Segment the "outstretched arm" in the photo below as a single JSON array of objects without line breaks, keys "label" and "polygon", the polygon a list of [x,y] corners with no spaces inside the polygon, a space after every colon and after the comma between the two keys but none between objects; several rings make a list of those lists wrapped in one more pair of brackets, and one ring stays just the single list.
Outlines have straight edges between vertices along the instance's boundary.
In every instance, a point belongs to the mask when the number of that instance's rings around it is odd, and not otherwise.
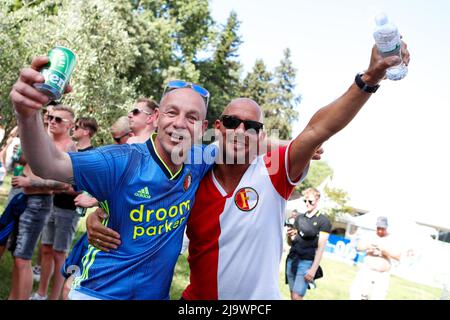
[{"label": "outstretched arm", "polygon": [[71,160],[67,153],[59,151],[46,133],[40,113],[40,109],[49,102],[49,98],[37,90],[33,86],[34,83],[40,83],[44,82],[44,77],[38,72],[48,61],[48,57],[35,57],[32,62],[31,67],[21,70],[19,78],[13,87],[10,93],[10,97],[13,105],[17,120],[22,148],[28,162],[34,173],[39,177],[72,183],[73,179],[73,174]]},{"label": "outstretched arm", "polygon": [[[289,155],[289,175],[292,181],[296,181],[309,162],[317,147],[341,130],[352,120],[367,101],[372,94],[362,91],[354,82],[347,91],[339,98],[330,104],[322,108],[314,114],[304,130],[296,137],[292,143]],[[362,79],[368,86],[374,86],[384,79],[386,72],[388,68],[398,64],[400,61],[400,57],[394,56],[384,58],[379,54],[376,46],[374,46],[369,67],[362,77]],[[409,53],[406,48],[406,44],[402,43],[402,47],[403,59],[407,65],[409,61]]]}]

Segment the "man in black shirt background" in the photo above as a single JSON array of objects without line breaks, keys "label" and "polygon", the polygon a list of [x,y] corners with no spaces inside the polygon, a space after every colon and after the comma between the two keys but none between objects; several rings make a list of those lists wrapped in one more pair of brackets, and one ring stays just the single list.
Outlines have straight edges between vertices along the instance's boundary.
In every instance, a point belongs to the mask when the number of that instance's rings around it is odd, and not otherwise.
[{"label": "man in black shirt background", "polygon": [[331,229],[331,224],[328,218],[317,209],[320,198],[320,192],[314,188],[309,188],[303,191],[303,199],[307,209],[306,213],[297,215],[293,227],[288,227],[287,234],[288,243],[291,247],[286,262],[286,276],[289,286],[292,300],[302,300],[306,293],[308,286],[314,286],[314,279],[319,268],[319,266]]}]

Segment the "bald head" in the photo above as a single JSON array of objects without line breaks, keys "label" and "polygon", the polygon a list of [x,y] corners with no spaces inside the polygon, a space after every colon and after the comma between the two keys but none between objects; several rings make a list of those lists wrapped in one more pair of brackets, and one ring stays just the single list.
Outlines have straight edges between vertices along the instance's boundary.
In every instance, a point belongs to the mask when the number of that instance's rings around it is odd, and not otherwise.
[{"label": "bald head", "polygon": [[244,119],[257,121],[263,123],[263,113],[261,107],[253,100],[249,98],[236,98],[229,103],[225,108],[222,115],[232,115],[237,116]]},{"label": "bald head", "polygon": [[206,118],[207,108],[205,101],[201,95],[190,88],[181,88],[177,89],[174,89],[164,94],[160,102],[160,109],[163,113],[167,107],[171,105],[175,105],[179,107],[187,106],[190,109],[197,109],[202,116],[202,120]]}]

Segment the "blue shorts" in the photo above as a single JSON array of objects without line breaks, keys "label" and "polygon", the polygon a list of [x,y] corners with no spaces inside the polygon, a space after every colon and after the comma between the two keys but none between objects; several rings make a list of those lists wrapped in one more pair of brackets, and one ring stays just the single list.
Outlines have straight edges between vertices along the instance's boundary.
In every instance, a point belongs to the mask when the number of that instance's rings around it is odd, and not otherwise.
[{"label": "blue shorts", "polygon": [[305,295],[308,288],[308,284],[304,277],[307,272],[311,267],[313,263],[313,260],[300,260],[297,269],[296,274],[293,274],[292,269],[292,259],[287,258],[286,263],[286,274],[290,290],[290,291],[295,293],[303,297]]}]

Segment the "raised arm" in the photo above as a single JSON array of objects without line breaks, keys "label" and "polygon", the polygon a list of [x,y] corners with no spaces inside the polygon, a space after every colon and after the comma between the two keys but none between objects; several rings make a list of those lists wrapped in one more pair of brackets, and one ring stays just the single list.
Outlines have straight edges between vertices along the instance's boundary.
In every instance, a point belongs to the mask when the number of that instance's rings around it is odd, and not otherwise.
[{"label": "raised arm", "polygon": [[[292,143],[289,155],[289,172],[290,178],[294,181],[298,178],[311,159],[317,147],[341,130],[352,120],[367,101],[372,93],[363,92],[354,82],[347,91],[339,98],[330,104],[322,108],[314,114],[304,130],[296,137]],[[396,65],[400,62],[400,57],[394,56],[384,58],[379,54],[375,45],[372,50],[371,60],[367,71],[363,74],[362,79],[367,85],[372,86],[376,85],[385,78],[386,70],[390,67]],[[402,43],[403,60],[407,65],[409,62],[409,53],[406,48],[406,44]]]},{"label": "raised arm", "polygon": [[43,178],[72,183],[73,179],[73,172],[70,158],[67,153],[59,151],[46,133],[40,113],[40,109],[49,102],[49,98],[37,90],[33,86],[34,83],[40,83],[44,82],[44,77],[38,72],[48,61],[48,57],[36,57],[33,60],[30,68],[26,68],[21,70],[19,78],[13,87],[10,93],[10,97],[14,108],[19,129],[19,133],[21,140],[22,149],[31,168],[36,175]]}]

